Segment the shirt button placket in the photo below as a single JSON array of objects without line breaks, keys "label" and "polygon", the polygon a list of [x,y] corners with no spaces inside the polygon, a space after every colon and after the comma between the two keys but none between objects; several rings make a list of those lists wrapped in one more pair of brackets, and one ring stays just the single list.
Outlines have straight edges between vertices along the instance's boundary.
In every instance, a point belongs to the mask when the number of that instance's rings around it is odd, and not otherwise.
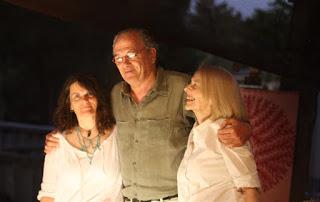
[{"label": "shirt button placket", "polygon": [[[139,130],[140,130],[139,127],[140,114],[139,112],[140,108],[139,105],[137,105],[136,110],[135,124],[135,128],[134,137],[133,135],[134,141],[132,147],[134,147],[134,151],[135,151],[133,158],[133,164],[132,162],[133,167],[134,179],[133,185],[135,188],[135,190],[139,188],[137,188],[137,183],[139,176],[137,166],[137,161],[139,158],[139,149],[137,144],[139,141],[138,142]],[[135,191],[134,194],[135,198],[137,198],[137,194]]]}]

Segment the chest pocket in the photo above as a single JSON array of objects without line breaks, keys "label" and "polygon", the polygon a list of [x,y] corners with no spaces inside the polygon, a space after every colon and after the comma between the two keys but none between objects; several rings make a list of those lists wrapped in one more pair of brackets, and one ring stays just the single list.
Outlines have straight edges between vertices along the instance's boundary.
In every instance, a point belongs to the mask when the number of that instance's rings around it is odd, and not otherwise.
[{"label": "chest pocket", "polygon": [[139,136],[138,138],[142,141],[151,145],[161,145],[166,144],[170,141],[171,131],[171,123],[170,118],[163,118],[161,119],[150,119],[142,120],[137,123],[137,128],[139,132],[140,130]]}]

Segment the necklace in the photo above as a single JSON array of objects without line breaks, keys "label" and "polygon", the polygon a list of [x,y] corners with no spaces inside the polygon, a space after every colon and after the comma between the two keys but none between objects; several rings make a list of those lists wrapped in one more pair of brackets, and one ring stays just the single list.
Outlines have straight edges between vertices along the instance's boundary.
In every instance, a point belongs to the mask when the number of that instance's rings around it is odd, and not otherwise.
[{"label": "necklace", "polygon": [[[80,150],[86,152],[87,156],[91,165],[92,161],[94,154],[97,149],[100,149],[100,133],[94,138],[90,139],[83,136],[81,133],[79,126],[75,129],[77,130],[77,135],[80,146]],[[90,146],[92,149],[92,153],[89,152]],[[94,139],[97,138],[96,142],[94,144]],[[90,131],[90,136],[91,134],[91,129]]]},{"label": "necklace", "polygon": [[[82,130],[87,131],[87,137],[90,137],[92,133],[92,130],[96,127],[90,128],[92,129],[87,130],[81,127],[79,127],[81,131]],[[81,134],[82,134],[82,133],[81,132]]]}]

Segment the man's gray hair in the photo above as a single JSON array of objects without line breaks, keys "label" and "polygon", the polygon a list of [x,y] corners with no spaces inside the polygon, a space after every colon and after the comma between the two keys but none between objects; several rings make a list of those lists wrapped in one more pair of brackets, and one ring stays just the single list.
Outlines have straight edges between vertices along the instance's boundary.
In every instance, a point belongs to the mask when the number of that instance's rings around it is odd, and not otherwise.
[{"label": "man's gray hair", "polygon": [[123,35],[121,34],[132,33],[136,33],[142,38],[145,48],[149,49],[152,48],[158,49],[158,44],[157,44],[152,36],[147,30],[138,28],[127,28],[117,33],[114,38],[113,43],[113,48],[119,36]]}]

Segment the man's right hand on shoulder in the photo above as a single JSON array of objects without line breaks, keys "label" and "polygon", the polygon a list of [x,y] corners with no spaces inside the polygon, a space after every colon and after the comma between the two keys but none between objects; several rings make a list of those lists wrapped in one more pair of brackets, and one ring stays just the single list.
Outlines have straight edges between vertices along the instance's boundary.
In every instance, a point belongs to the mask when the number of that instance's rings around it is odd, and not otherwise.
[{"label": "man's right hand on shoulder", "polygon": [[51,152],[59,146],[59,140],[58,138],[54,136],[58,131],[56,130],[51,131],[50,133],[46,134],[45,144],[44,151],[47,154]]}]

